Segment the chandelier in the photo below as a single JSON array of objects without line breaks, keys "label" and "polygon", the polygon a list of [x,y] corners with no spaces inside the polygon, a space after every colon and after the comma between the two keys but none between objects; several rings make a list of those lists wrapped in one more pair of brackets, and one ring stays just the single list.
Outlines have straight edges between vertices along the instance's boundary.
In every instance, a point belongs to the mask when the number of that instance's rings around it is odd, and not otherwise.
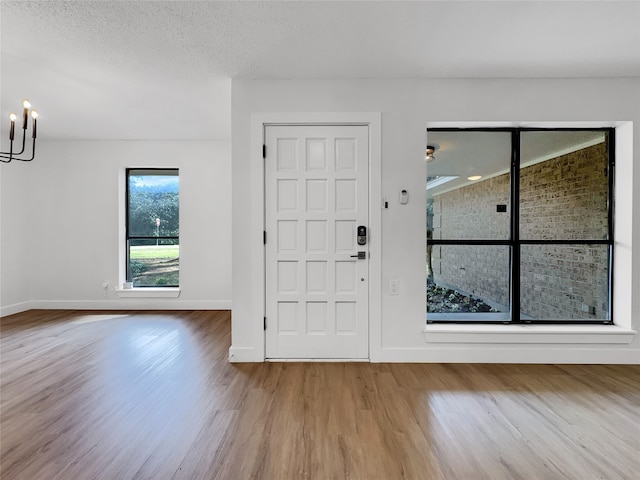
[{"label": "chandelier", "polygon": [[[9,163],[13,160],[24,161],[26,162],[31,161],[35,158],[35,150],[37,121],[38,113],[33,109],[29,112],[32,103],[25,99],[22,103],[23,106],[22,131],[23,129],[21,150],[18,152],[14,151],[15,124],[18,116],[14,113],[10,113],[9,117],[10,121],[10,128],[9,132],[10,148],[8,152],[0,152],[0,162],[5,163]],[[29,159],[27,154],[25,154],[26,138],[26,134],[28,126],[28,120],[29,114],[32,118],[32,139],[33,139],[31,156]]]}]

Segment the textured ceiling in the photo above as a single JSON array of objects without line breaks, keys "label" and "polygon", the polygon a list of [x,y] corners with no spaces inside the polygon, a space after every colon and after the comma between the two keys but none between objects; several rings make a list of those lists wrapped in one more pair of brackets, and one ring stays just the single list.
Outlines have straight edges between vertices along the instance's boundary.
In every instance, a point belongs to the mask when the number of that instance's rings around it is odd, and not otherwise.
[{"label": "textured ceiling", "polygon": [[19,108],[19,100],[27,96],[41,112],[41,136],[59,139],[213,139],[230,137],[230,91],[232,78],[403,78],[578,77],[640,76],[640,2],[594,1],[581,2],[471,1],[424,2],[236,1],[1,1],[1,116]]}]

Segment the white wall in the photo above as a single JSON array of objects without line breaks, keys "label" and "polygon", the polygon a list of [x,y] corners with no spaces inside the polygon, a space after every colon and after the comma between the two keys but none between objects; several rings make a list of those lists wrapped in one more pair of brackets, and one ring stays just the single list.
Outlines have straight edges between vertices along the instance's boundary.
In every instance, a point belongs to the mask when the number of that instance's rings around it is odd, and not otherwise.
[{"label": "white wall", "polygon": [[32,164],[16,161],[6,164],[0,164],[0,316],[15,313],[28,308],[31,297],[30,286],[30,252],[28,246],[28,231],[27,210],[30,202],[29,191],[29,186],[33,173]]},{"label": "white wall", "polygon": [[[229,308],[231,300],[231,171],[229,142],[201,141],[51,141],[41,142],[36,160],[29,165],[29,176],[22,179],[21,186],[2,194],[3,243],[2,250],[5,258],[5,230],[9,228],[10,220],[5,221],[5,213],[10,211],[8,203],[16,204],[25,199],[17,190],[28,195],[28,200],[19,208],[26,224],[11,244],[7,243],[6,257],[23,256],[21,251],[27,248],[31,286],[30,308],[113,308],[222,309]],[[122,206],[124,193],[123,174],[125,167],[176,167],[180,169],[180,232],[180,298],[119,298],[113,288],[124,280],[118,276],[121,257],[119,210]],[[11,260],[5,276],[5,264],[2,269],[2,295],[12,301],[18,301],[5,280],[17,271],[19,260]],[[106,280],[110,288],[104,291],[101,283]]]},{"label": "white wall", "polygon": [[[637,335],[603,337],[585,328],[581,337],[565,335],[552,329],[540,330],[530,342],[512,331],[505,336],[489,330],[479,341],[462,332],[436,331],[424,334],[425,316],[425,169],[424,159],[425,128],[434,122],[569,122],[597,122],[634,121],[632,135],[637,146],[640,136],[640,79],[492,80],[391,80],[318,80],[264,81],[234,80],[232,87],[233,213],[233,291],[232,350],[236,355],[234,360],[260,361],[263,350],[262,307],[254,281],[261,275],[262,259],[247,255],[261,239],[249,234],[253,223],[262,221],[262,212],[252,209],[251,173],[256,152],[251,152],[251,114],[271,112],[382,112],[382,194],[393,200],[390,209],[382,212],[382,291],[372,293],[382,296],[382,323],[371,327],[379,330],[380,345],[371,345],[371,359],[375,361],[451,361],[640,363],[640,345]],[[626,183],[624,198],[619,198],[619,218],[630,226],[620,250],[624,252],[625,263],[620,264],[625,282],[616,283],[617,292],[624,293],[620,322],[627,330],[640,328],[640,255],[631,256],[631,246],[636,253],[640,245],[640,221],[631,222],[631,210],[640,211],[640,195],[632,196],[631,187],[640,185],[640,168],[633,171],[632,164],[639,156],[630,154],[622,162],[621,183]],[[400,295],[386,295],[385,286],[390,278],[400,279]],[[412,202],[401,207],[396,200],[401,189],[408,189]]]}]

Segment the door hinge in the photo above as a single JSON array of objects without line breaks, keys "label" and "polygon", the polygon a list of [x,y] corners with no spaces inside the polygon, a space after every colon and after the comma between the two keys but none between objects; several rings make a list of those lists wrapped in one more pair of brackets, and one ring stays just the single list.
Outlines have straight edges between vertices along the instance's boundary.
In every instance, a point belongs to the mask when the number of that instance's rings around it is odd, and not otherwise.
[{"label": "door hinge", "polygon": [[264,329],[266,332],[267,328],[267,320],[265,315],[264,320]]},{"label": "door hinge", "polygon": [[267,236],[266,231],[263,231],[263,244],[265,244],[266,246],[267,240]]},{"label": "door hinge", "polygon": [[265,159],[266,159],[266,144],[263,144],[262,151],[262,158]]}]

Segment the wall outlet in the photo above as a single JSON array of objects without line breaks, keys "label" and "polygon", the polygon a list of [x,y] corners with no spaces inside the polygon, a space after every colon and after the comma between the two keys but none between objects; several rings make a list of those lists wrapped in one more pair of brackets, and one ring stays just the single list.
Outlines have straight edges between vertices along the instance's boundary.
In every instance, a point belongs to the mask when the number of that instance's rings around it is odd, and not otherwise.
[{"label": "wall outlet", "polygon": [[389,294],[394,295],[398,295],[399,293],[399,280],[395,279],[393,279],[389,281]]},{"label": "wall outlet", "polygon": [[102,284],[102,288],[106,290],[109,288],[109,285],[108,281],[103,281]]}]

